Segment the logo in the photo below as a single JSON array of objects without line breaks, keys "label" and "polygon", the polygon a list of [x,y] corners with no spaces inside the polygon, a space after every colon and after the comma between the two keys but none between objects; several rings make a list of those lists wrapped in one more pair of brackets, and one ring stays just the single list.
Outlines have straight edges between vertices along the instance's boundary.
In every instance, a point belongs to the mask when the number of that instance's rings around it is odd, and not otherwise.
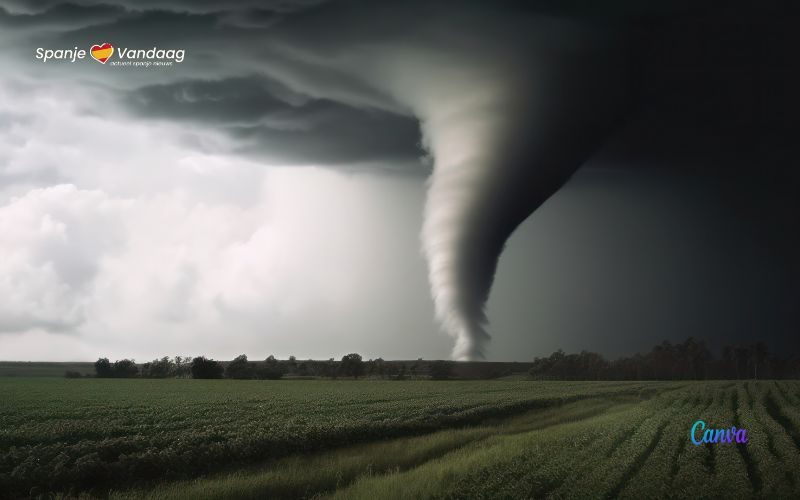
[{"label": "logo", "polygon": [[91,48],[90,53],[93,58],[100,63],[105,64],[114,53],[114,47],[110,43],[106,42],[100,45],[93,45]]},{"label": "logo", "polygon": [[[101,44],[95,44],[91,46],[88,52],[92,59],[104,65],[112,66],[148,68],[166,66],[174,66],[183,62],[185,57],[185,49],[166,49],[155,46],[145,49],[122,47],[115,48],[109,41]],[[86,59],[87,51],[76,47],[68,49],[47,49],[40,47],[35,50],[35,58],[44,62],[53,61],[74,63],[79,60]]]},{"label": "logo", "polygon": [[[695,446],[699,446],[703,444],[726,444],[730,443],[745,444],[748,442],[747,431],[744,429],[738,429],[734,426],[728,429],[706,429],[706,423],[701,420],[696,420],[692,426],[690,432],[690,439]],[[698,430],[702,437],[698,440]]]}]

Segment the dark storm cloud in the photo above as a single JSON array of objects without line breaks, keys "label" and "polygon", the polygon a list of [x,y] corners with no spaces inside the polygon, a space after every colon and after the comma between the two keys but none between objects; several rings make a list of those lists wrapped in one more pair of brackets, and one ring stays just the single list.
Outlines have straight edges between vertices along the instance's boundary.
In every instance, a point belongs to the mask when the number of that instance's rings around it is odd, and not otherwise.
[{"label": "dark storm cloud", "polygon": [[269,10],[261,8],[252,8],[250,9],[234,11],[226,15],[222,18],[222,22],[241,28],[249,28],[260,29],[268,27],[281,20],[281,13],[273,10]]},{"label": "dark storm cloud", "polygon": [[[215,8],[183,9],[181,4],[160,5],[157,10],[142,10],[143,4],[133,11],[131,6],[48,6],[36,13],[8,15],[18,25],[26,25],[26,39],[35,39],[39,46],[54,47],[86,46],[99,41],[112,41],[116,46],[184,48],[188,57],[180,69],[149,73],[117,71],[91,66],[83,77],[98,78],[100,84],[110,90],[110,95],[138,116],[194,123],[226,133],[233,139],[232,150],[261,155],[268,161],[282,163],[352,164],[356,163],[420,165],[419,158],[422,154],[418,122],[414,117],[397,113],[399,107],[377,89],[350,71],[325,66],[285,50],[286,38],[275,31],[252,28],[273,25],[307,4],[278,3],[257,8],[244,4],[219,4]],[[80,12],[96,11],[111,15],[81,17]],[[158,85],[147,84],[147,80],[166,81]],[[36,67],[42,71],[58,69]]]},{"label": "dark storm cloud", "polygon": [[300,94],[295,93],[281,84],[259,76],[250,76],[210,80],[193,80],[177,82],[172,84],[147,86],[138,89],[127,96],[129,106],[143,115],[164,118],[175,118],[183,120],[206,122],[218,122],[225,126],[233,124],[254,125],[259,121],[272,118],[277,125],[284,123],[284,128],[295,129],[303,129],[303,114],[313,113],[314,108],[320,107],[320,103]]},{"label": "dark storm cloud", "polygon": [[39,13],[53,9],[63,5],[80,6],[91,6],[106,4],[124,7],[133,10],[171,10],[179,12],[215,12],[232,9],[245,9],[249,8],[283,13],[296,11],[319,3],[323,0],[239,0],[235,2],[229,2],[217,0],[173,0],[169,1],[151,0],[119,0],[106,2],[77,0],[73,2],[66,3],[62,0],[5,0],[4,4],[12,11],[26,13]]},{"label": "dark storm cloud", "polygon": [[99,23],[113,21],[126,13],[125,9],[119,6],[109,5],[79,5],[67,3],[60,3],[37,13],[15,12],[10,12],[0,4],[0,25],[5,29],[17,29],[21,30],[33,28],[68,29]]},{"label": "dark storm cloud", "polygon": [[60,40],[65,42],[69,40],[84,43],[90,43],[99,39],[113,39],[117,45],[150,44],[159,44],[181,41],[191,44],[193,40],[211,37],[218,37],[226,34],[220,32],[219,25],[220,14],[202,13],[190,13],[161,10],[146,10],[144,11],[126,11],[115,19],[102,23],[86,23],[78,29],[60,33]]},{"label": "dark storm cloud", "polygon": [[[176,71],[140,73],[92,68],[92,76],[112,88],[131,114],[217,129],[230,135],[235,151],[262,152],[265,160],[334,164],[402,160],[418,156],[419,121],[423,144],[435,163],[429,189],[423,238],[438,317],[456,341],[456,357],[481,357],[488,339],[484,309],[505,242],[514,229],[568,180],[627,119],[628,128],[616,137],[618,148],[609,155],[619,160],[664,162],[664,152],[685,148],[687,158],[726,149],[731,157],[753,160],[727,164],[717,155],[714,168],[744,171],[768,158],[788,158],[783,152],[766,151],[776,145],[785,148],[798,119],[796,73],[789,69],[797,56],[789,48],[797,37],[790,21],[771,10],[731,4],[723,18],[706,4],[660,2],[651,9],[619,1],[606,8],[584,7],[585,2],[539,2],[532,8],[513,3],[349,2],[274,4],[175,1],[166,3],[121,3],[100,15],[75,29],[75,6],[62,13],[65,29],[52,36],[41,29],[42,39],[70,46],[106,40],[129,46],[162,45],[187,49],[187,59]],[[23,19],[30,30],[52,26],[58,17],[46,10]]]},{"label": "dark storm cloud", "polygon": [[316,99],[294,92],[280,83],[256,76],[209,81],[199,80],[179,82],[172,84],[142,87],[126,96],[131,109],[142,116],[171,119],[211,125],[225,131],[238,140],[243,149],[257,150],[273,161],[296,163],[350,164],[368,161],[413,161],[422,155],[418,124],[415,119],[375,109],[356,108],[327,99]]}]

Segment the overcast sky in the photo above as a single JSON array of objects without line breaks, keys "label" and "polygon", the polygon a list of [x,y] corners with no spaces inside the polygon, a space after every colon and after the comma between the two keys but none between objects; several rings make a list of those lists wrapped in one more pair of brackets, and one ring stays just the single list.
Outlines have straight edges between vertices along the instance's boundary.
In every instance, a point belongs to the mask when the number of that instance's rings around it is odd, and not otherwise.
[{"label": "overcast sky", "polygon": [[[368,359],[449,358],[455,342],[475,336],[474,352],[491,360],[530,360],[559,348],[614,356],[647,349],[664,339],[704,338],[714,346],[763,338],[773,346],[795,347],[798,332],[797,161],[786,153],[782,128],[769,128],[769,155],[760,149],[755,162],[715,127],[775,106],[760,93],[778,80],[738,83],[727,90],[737,107],[705,98],[720,95],[696,81],[714,80],[714,71],[669,84],[651,64],[641,73],[656,83],[636,94],[647,110],[663,119],[634,121],[617,129],[605,125],[621,118],[606,108],[630,99],[613,97],[618,83],[593,77],[604,72],[544,65],[555,53],[589,54],[585,46],[617,43],[591,29],[542,20],[552,13],[511,7],[453,9],[375,2],[0,2],[0,360],[93,360],[100,356],[136,358],[139,362],[163,355],[204,355],[225,360],[245,352],[252,360],[274,355],[321,359],[358,351]],[[95,43],[112,42],[116,49],[183,49],[185,59],[168,67],[118,67],[89,58],[76,61],[36,59],[36,49],[89,49]],[[426,204],[426,192],[461,162],[523,160],[525,172],[535,172],[538,160],[567,161],[562,179],[542,191],[537,177],[523,172],[521,168],[495,170],[507,176],[495,183],[494,169],[477,173]],[[483,345],[479,332],[446,332],[450,313],[483,329],[480,316],[497,255],[518,222],[525,219],[505,245],[486,310],[491,343]],[[442,252],[437,234],[449,235],[447,224],[468,228],[458,234],[463,246],[486,244],[486,256]],[[453,276],[429,277],[426,256],[432,262],[442,256],[459,262]],[[558,146],[542,156],[517,143],[536,143],[533,127]],[[457,210],[467,188],[482,195],[467,209]],[[579,143],[588,130],[619,130]],[[533,120],[536,102],[556,103]],[[563,72],[539,86],[539,72]],[[536,47],[545,40],[559,46],[541,54]],[[683,103],[687,114],[674,113],[674,99]]]}]

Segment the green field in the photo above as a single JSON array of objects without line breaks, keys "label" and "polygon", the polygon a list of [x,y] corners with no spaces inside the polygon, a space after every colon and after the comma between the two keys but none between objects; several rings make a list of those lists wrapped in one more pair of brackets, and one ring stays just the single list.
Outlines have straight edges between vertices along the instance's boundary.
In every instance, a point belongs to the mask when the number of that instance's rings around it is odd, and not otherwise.
[{"label": "green field", "polygon": [[[0,494],[11,498],[49,492],[118,497],[202,498],[292,498],[330,495],[341,498],[577,498],[727,497],[798,498],[800,488],[800,382],[544,382],[522,381],[239,381],[76,379],[8,379],[0,379]],[[716,428],[735,426],[747,429],[750,443],[694,446],[689,440],[689,428],[699,417]]]}]

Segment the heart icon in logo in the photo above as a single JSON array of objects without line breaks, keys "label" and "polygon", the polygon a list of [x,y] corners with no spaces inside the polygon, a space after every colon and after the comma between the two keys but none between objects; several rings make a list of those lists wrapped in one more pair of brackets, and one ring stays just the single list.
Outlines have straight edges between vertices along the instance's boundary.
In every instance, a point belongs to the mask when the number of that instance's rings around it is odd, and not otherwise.
[{"label": "heart icon in logo", "polygon": [[100,45],[93,45],[90,50],[91,56],[100,63],[105,64],[109,58],[113,55],[114,51],[113,46],[107,42]]}]

